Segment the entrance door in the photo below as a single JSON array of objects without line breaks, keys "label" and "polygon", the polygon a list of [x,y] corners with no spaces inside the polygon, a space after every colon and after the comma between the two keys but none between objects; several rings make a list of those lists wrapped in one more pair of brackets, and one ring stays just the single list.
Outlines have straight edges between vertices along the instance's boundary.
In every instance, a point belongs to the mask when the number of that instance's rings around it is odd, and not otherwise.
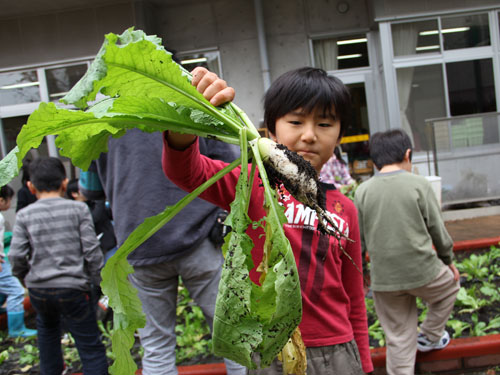
[{"label": "entrance door", "polygon": [[370,79],[371,75],[369,71],[359,71],[355,73],[345,73],[337,71],[335,75],[344,82],[349,89],[351,95],[352,111],[351,125],[347,130],[341,142],[341,148],[343,153],[347,154],[350,169],[353,176],[358,179],[363,180],[369,177],[373,174],[373,166],[369,156],[369,151],[368,144],[370,133],[370,124],[373,117],[370,104],[366,94],[366,86],[371,84]]}]

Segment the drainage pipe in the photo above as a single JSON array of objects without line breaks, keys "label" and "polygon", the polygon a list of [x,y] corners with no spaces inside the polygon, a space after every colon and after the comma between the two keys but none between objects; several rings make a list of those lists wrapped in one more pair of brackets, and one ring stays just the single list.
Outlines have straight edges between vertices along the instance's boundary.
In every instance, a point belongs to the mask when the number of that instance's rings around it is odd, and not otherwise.
[{"label": "drainage pipe", "polygon": [[264,92],[269,88],[271,83],[269,65],[268,57],[267,52],[266,39],[262,6],[261,0],[254,0],[254,4],[256,16],[256,22],[258,38],[260,58],[261,62],[261,68],[264,87]]}]

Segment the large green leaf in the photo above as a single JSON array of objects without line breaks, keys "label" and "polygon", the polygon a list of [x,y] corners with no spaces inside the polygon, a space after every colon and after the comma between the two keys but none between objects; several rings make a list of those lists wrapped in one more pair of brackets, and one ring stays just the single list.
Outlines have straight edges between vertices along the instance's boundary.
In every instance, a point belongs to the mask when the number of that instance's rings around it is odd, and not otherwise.
[{"label": "large green leaf", "polygon": [[120,35],[110,34],[106,35],[106,40],[99,54],[93,64],[106,73],[88,77],[88,80],[102,77],[98,80],[93,82],[93,90],[89,92],[89,84],[74,87],[63,100],[68,103],[80,103],[84,101],[93,101],[99,92],[110,97],[123,97],[128,96],[150,98],[162,98],[175,103],[180,106],[184,106],[204,112],[224,122],[224,127],[232,127],[237,132],[242,125],[232,116],[230,111],[215,108],[190,84],[190,74],[172,60],[172,55],[160,45],[158,40],[153,39],[142,32],[129,29]]},{"label": "large green leaf", "polygon": [[19,168],[18,165],[17,154],[19,150],[17,146],[7,154],[0,162],[0,186],[3,186],[10,182],[12,179],[18,175]]},{"label": "large green leaf", "polygon": [[109,298],[109,305],[113,308],[114,318],[114,324],[112,336],[112,344],[116,359],[110,370],[111,374],[120,375],[134,374],[137,368],[130,354],[130,350],[134,342],[134,332],[145,325],[145,320],[142,310],[141,303],[137,296],[137,291],[128,280],[128,275],[134,271],[126,259],[129,254],[154,234],[174,217],[184,207],[215,182],[240,164],[241,160],[237,159],[189,194],[184,197],[176,205],[166,208],[161,214],[148,218],[133,231],[118,250],[107,262],[102,272],[102,290]]},{"label": "large green leaf", "polygon": [[[246,214],[250,197],[246,156],[247,138],[254,139],[260,136],[243,111],[231,103],[222,108],[213,107],[190,83],[190,74],[171,60],[171,54],[162,47],[158,38],[145,35],[142,31],[129,30],[120,35],[109,34],[91,67],[84,77],[63,99],[83,109],[92,104],[87,111],[62,109],[51,103],[43,103],[30,117],[18,136],[18,147],[0,162],[0,182],[4,184],[16,175],[23,158],[30,149],[39,147],[46,135],[57,135],[56,142],[62,155],[70,157],[74,165],[86,169],[91,161],[107,150],[108,137],[119,137],[132,127],[147,132],[170,130],[195,134],[241,145],[244,158],[241,177],[237,187],[237,199],[233,202],[229,222],[234,229],[225,246],[226,258],[216,310],[214,333],[214,346],[217,353],[252,367],[253,353],[260,353],[262,367],[268,365],[283,346],[301,318],[301,299],[297,273],[290,245],[283,232],[284,215],[269,184],[257,148],[253,147],[254,158],[258,165],[266,193],[265,206],[267,214],[265,219],[268,268],[264,282],[259,287],[250,281],[248,274],[253,265],[251,258],[252,242],[245,232],[250,222]],[[116,359],[111,372],[121,375],[134,373],[135,365],[130,355],[134,331],[145,323],[135,289],[129,284],[127,277],[133,270],[126,260],[126,256],[172,218],[181,208],[224,173],[226,168],[174,206],[166,208],[163,213],[147,220],[136,229],[108,262],[103,272],[102,290],[110,297],[110,305],[115,313],[115,332],[113,336],[113,349]],[[100,92],[106,97],[97,103],[93,103]]]},{"label": "large green leaf", "polygon": [[246,167],[246,139],[241,143],[242,153],[242,169],[236,188],[236,196],[226,222],[232,229],[225,241],[224,247],[225,257],[216,305],[213,340],[215,354],[237,361],[249,368],[257,367],[253,360],[255,355],[260,356],[260,367],[267,367],[281,350],[300,322],[302,314],[301,295],[298,275],[291,246],[283,231],[283,225],[286,221],[283,207],[279,205],[274,192],[270,187],[260,156],[255,154],[258,150],[254,150],[254,157],[261,168],[259,172],[266,190],[265,205],[267,216],[262,220],[265,224],[266,239],[264,247],[265,253],[262,269],[265,275],[262,285],[256,285],[249,279],[249,272],[254,266],[251,256],[253,243],[246,231],[251,222],[247,214],[249,193],[248,171]]}]

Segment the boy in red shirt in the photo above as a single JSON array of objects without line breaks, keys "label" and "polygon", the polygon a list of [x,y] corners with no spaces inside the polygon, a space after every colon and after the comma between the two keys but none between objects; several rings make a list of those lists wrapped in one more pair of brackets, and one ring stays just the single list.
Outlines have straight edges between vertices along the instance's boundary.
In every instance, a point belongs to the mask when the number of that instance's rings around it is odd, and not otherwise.
[{"label": "boy in red shirt", "polygon": [[[301,284],[303,312],[302,320],[299,326],[306,349],[308,374],[361,374],[374,371],[370,356],[362,276],[354,264],[361,269],[361,256],[357,212],[354,204],[331,185],[320,183],[326,197],[326,209],[344,235],[355,241],[342,240],[342,245],[353,261],[342,252],[335,237],[322,234],[317,229],[317,218],[314,211],[300,203],[285,190],[279,195],[280,202],[284,207],[288,223],[284,225],[284,230],[293,250]],[[341,81],[320,69],[302,68],[284,74],[276,80],[266,94],[264,121],[273,140],[284,145],[304,157],[318,173],[333,153],[347,127],[350,114],[350,98],[347,90]],[[167,132],[164,137],[163,167],[168,178],[185,190],[191,191],[228,164],[207,158],[199,153],[197,138],[192,135]],[[214,74],[203,68],[196,68],[193,72],[193,85],[215,106],[234,99],[234,90]],[[241,170],[237,168],[204,192],[200,197],[227,210],[235,195],[235,187]],[[259,179],[255,179],[248,213],[251,220],[259,220],[264,214],[264,192]],[[261,264],[264,240],[262,228],[249,227],[247,233],[254,242],[252,257],[255,265]],[[275,360],[269,368],[251,371],[252,374],[282,374],[281,364]],[[251,280],[258,284],[259,275],[255,268],[250,273]]]}]

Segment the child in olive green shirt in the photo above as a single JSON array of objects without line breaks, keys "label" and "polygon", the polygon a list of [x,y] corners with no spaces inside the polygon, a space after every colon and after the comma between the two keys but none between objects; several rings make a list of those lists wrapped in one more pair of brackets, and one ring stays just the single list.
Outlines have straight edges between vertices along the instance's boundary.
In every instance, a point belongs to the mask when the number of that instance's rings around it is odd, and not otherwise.
[{"label": "child in olive green shirt", "polygon": [[[358,209],[363,252],[369,251],[371,284],[377,314],[386,335],[387,349],[387,374],[413,375],[416,350],[427,351],[445,347],[450,341],[449,335],[444,328],[452,310],[459,287],[459,273],[452,263],[453,253],[453,243],[444,225],[437,199],[429,182],[424,177],[411,174],[411,141],[406,133],[399,129],[375,134],[370,139],[370,156],[380,173],[359,186],[356,192],[355,203]],[[416,305],[416,297],[420,297],[428,304],[428,314],[417,335],[418,315]]]}]

